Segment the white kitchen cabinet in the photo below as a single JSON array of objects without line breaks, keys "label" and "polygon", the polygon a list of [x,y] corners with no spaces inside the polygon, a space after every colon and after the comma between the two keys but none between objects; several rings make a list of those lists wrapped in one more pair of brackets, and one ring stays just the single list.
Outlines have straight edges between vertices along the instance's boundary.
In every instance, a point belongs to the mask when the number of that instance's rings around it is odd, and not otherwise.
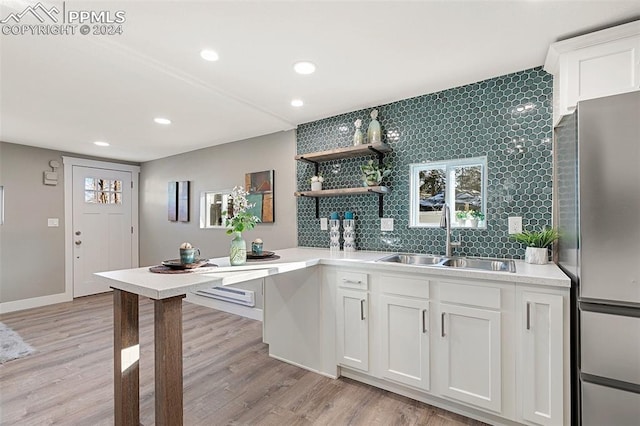
[{"label": "white kitchen cabinet", "polygon": [[381,327],[380,331],[382,343],[382,377],[421,389],[429,390],[429,331],[429,304],[428,300],[413,299],[405,297],[386,295],[381,295],[379,299],[381,312]]},{"label": "white kitchen cabinet", "polygon": [[562,295],[536,292],[530,290],[518,289],[516,296],[519,302],[520,318],[518,322],[519,354],[517,369],[518,406],[522,421],[543,425],[562,425],[564,421],[564,394],[565,377],[563,365],[563,306],[564,300]]},{"label": "white kitchen cabinet", "polygon": [[365,371],[369,371],[369,299],[367,274],[347,271],[339,271],[337,275],[338,281],[336,309],[337,318],[336,323],[337,332],[336,339],[337,360],[340,365]]},{"label": "white kitchen cabinet", "polygon": [[501,316],[499,311],[482,308],[465,306],[448,303],[439,303],[437,311],[439,326],[437,340],[439,380],[436,387],[441,395],[496,412],[500,413],[502,408]]},{"label": "white kitchen cabinet", "polygon": [[573,113],[578,101],[640,90],[640,20],[630,23],[554,43],[550,46],[545,63],[544,69],[554,75],[554,125],[558,122],[561,116]]}]

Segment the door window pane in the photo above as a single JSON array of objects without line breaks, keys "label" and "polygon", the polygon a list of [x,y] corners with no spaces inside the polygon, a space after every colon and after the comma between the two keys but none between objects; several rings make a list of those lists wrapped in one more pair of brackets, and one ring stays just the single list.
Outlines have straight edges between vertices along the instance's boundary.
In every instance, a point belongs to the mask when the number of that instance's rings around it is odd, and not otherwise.
[{"label": "door window pane", "polygon": [[99,178],[85,178],[85,182],[84,186],[85,190],[85,203],[96,204],[122,204],[122,180],[114,180]]}]

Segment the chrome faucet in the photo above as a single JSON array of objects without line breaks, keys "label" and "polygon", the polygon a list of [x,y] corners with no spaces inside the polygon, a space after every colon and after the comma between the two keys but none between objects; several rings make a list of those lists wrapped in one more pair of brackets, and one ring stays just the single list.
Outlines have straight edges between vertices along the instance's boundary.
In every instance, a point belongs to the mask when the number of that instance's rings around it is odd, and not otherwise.
[{"label": "chrome faucet", "polygon": [[446,240],[445,257],[452,257],[452,247],[461,245],[461,241],[455,242],[451,242],[451,224],[450,209],[446,203],[444,203],[442,210],[440,225],[441,228],[446,229]]}]

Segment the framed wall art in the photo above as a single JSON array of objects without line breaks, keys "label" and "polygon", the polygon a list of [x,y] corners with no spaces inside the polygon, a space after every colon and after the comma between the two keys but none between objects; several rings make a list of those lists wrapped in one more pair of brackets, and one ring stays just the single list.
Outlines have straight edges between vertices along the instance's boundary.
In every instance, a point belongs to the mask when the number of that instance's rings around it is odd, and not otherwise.
[{"label": "framed wall art", "polygon": [[245,174],[245,187],[248,193],[247,199],[249,203],[254,205],[248,211],[261,219],[261,223],[272,223],[275,221],[274,214],[274,170],[268,170],[266,171],[254,172]]},{"label": "framed wall art", "polygon": [[167,203],[168,213],[168,221],[177,221],[178,215],[178,182],[168,182],[168,199]]}]

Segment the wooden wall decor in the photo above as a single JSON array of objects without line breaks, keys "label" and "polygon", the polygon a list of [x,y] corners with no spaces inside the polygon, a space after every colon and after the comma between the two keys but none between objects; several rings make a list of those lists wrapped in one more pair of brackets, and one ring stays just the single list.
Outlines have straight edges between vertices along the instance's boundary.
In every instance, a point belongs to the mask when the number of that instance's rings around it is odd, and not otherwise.
[{"label": "wooden wall decor", "polygon": [[272,223],[275,221],[274,214],[274,170],[263,171],[245,174],[245,187],[248,193],[247,199],[249,203],[254,205],[249,212],[260,218],[261,223]]}]

